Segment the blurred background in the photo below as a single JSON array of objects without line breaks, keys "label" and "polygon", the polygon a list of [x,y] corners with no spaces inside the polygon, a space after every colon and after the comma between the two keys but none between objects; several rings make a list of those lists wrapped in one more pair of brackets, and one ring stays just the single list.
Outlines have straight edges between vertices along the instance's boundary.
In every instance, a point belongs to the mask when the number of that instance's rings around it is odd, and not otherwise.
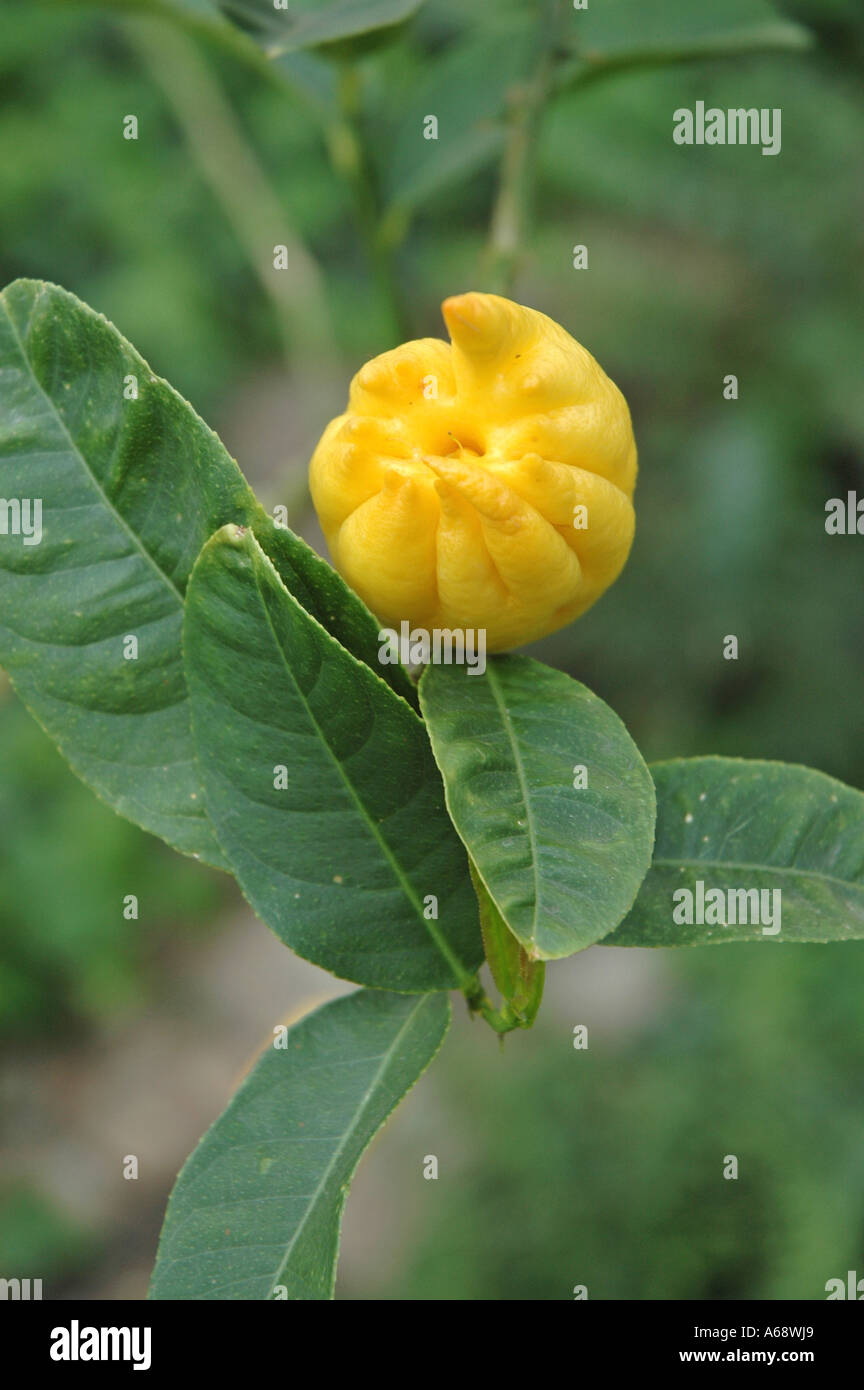
[{"label": "blurred background", "polygon": [[[184,23],[153,23],[146,1],[97,5],[28,3],[6,6],[0,66],[0,257],[3,283],[22,275],[55,280],[104,313],[220,434],[268,506],[283,502],[297,531],[322,545],[304,486],[309,453],[362,361],[408,336],[442,335],[441,298],[470,288],[500,288],[557,318],[593,352],[629,398],[641,457],[635,551],[618,585],[580,622],[530,651],[591,686],[623,716],[648,759],[711,753],[795,760],[864,787],[864,539],[825,534],[825,501],[864,487],[861,313],[864,20],[856,0],[706,0],[613,0],[576,15],[563,5],[564,39],[588,64],[542,93],[522,188],[520,246],[501,243],[501,170],[549,41],[550,11],[527,0],[429,0],[388,32],[266,61],[259,46],[204,0],[164,0]],[[566,1299],[583,1283],[593,1299],[823,1298],[826,1280],[864,1267],[864,943],[758,949],[748,945],[662,953],[597,947],[548,971],[548,1000],[535,1031],[499,1043],[460,1013],[441,1057],[363,1160],[349,1203],[337,1297],[349,1299]],[[0,1275],[43,1278],[46,1297],[143,1298],[165,1202],[178,1168],[277,1023],[344,988],[287,952],[250,914],[230,879],[185,860],[112,813],[76,780],[0,676],[0,880],[3,1175],[0,1191]],[[782,152],[673,144],[672,111],[705,105],[782,109]],[[139,922],[124,921],[121,900],[135,891],[147,902]],[[439,141],[421,138],[425,115],[438,115]],[[249,27],[261,5],[227,5]],[[725,635],[738,635],[739,660],[722,659]],[[588,1024],[589,1049],[573,1049],[574,1025]],[[439,1180],[422,1179],[425,1155],[439,1157]],[[722,1179],[727,1154],[739,1157],[739,1181]],[[726,375],[738,375],[739,399],[722,398]],[[135,1154],[140,1178],[123,1180],[123,1158]],[[573,269],[573,246],[587,246],[588,269]],[[126,115],[138,116],[138,140],[121,136]],[[273,245],[285,245],[287,270],[273,271]]]}]

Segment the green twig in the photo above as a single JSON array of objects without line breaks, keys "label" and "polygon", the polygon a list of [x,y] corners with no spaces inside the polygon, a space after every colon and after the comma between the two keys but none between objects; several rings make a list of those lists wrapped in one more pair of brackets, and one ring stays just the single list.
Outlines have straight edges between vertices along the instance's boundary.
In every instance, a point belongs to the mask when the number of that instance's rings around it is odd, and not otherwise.
[{"label": "green twig", "polygon": [[466,986],[463,990],[471,1015],[479,1014],[497,1034],[503,1035],[516,1029],[530,1026],[522,1019],[516,1015],[506,1002],[497,1010],[485,992],[479,980],[475,978],[470,986]]},{"label": "green twig", "polygon": [[510,105],[507,137],[500,167],[498,190],[492,211],[486,257],[488,269],[486,278],[490,288],[495,293],[510,294],[518,271],[532,210],[535,155],[544,110],[553,87],[560,56],[557,43],[560,12],[559,0],[552,0],[547,8],[540,53],[534,70],[526,83],[513,94]]},{"label": "green twig", "polygon": [[582,90],[621,72],[758,54],[799,52],[809,47],[813,40],[803,27],[781,23],[752,27],[694,44],[610,54],[583,52],[561,46],[561,0],[552,0],[543,23],[543,41],[535,70],[524,86],[514,94],[510,105],[509,130],[500,167],[498,190],[492,212],[486,256],[488,287],[495,293],[510,294],[518,273],[530,220],[537,146],[544,110],[551,95],[565,91]]},{"label": "green twig", "polygon": [[343,177],[351,192],[357,226],[362,239],[382,307],[387,318],[387,336],[395,343],[409,336],[407,320],[394,265],[394,239],[386,234],[374,171],[367,154],[361,128],[361,98],[360,77],[357,67],[347,59],[340,63],[338,84],[339,116],[325,132],[333,168]]}]

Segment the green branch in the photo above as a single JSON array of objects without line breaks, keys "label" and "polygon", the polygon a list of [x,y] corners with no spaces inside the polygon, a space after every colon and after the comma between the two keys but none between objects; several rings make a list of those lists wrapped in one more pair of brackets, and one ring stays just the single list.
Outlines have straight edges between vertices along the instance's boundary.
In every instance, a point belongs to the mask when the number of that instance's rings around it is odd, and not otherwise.
[{"label": "green branch", "polygon": [[532,210],[536,150],[542,121],[548,99],[554,88],[555,75],[560,58],[559,31],[561,13],[560,0],[549,0],[543,12],[539,55],[533,72],[526,83],[514,92],[510,104],[507,135],[500,167],[498,191],[492,210],[486,254],[488,286],[494,292],[509,295],[518,272]]},{"label": "green branch", "polygon": [[582,90],[620,72],[760,54],[799,52],[811,46],[812,38],[802,26],[780,22],[738,30],[724,36],[686,45],[609,54],[565,48],[560,42],[561,9],[559,0],[551,0],[543,21],[541,50],[534,72],[525,85],[513,94],[509,112],[508,133],[500,166],[498,190],[492,210],[486,253],[488,287],[495,293],[510,294],[521,263],[531,216],[538,141],[544,112],[550,97],[563,91]]}]

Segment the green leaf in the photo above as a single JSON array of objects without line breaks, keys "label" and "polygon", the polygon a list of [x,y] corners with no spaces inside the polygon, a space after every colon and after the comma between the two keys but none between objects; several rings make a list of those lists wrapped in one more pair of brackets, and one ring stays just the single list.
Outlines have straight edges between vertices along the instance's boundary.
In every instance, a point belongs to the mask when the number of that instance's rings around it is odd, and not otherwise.
[{"label": "green leaf", "polygon": [[[715,944],[730,941],[824,942],[864,938],[864,794],[816,770],[785,763],[713,757],[661,762],[652,766],[659,802],[654,860],[629,917],[604,944],[627,946],[670,946]],[[694,895],[693,916],[697,916],[700,881],[703,894],[716,889],[725,895],[725,924],[675,923],[672,912],[685,913],[687,900],[672,897],[681,888]],[[774,909],[774,897],[764,899],[769,914],[754,922],[756,902],[729,896],[730,890],[780,891],[780,932],[762,931]],[[749,921],[733,922],[746,907]]]},{"label": "green leaf", "polygon": [[421,150],[423,142],[422,125],[415,128],[400,123],[401,145],[415,147],[413,163],[397,168],[387,161],[391,198],[386,214],[388,222],[396,225],[415,208],[436,195],[443,188],[458,184],[494,161],[503,147],[506,133],[504,120],[490,119],[480,121],[465,131],[448,129],[448,138],[430,142],[426,150]]},{"label": "green leaf", "polygon": [[[461,43],[431,64],[429,76],[406,106],[404,100],[391,121],[396,135],[382,170],[388,199],[393,204],[387,216],[394,217],[394,208],[410,209],[437,193],[444,186],[458,182],[493,160],[502,148],[507,129],[504,117],[509,91],[527,75],[535,56],[536,19],[526,23]],[[430,112],[438,117],[437,139],[424,139],[424,120]]]},{"label": "green leaf", "polygon": [[[107,321],[63,289],[39,282],[18,281],[0,294],[0,497],[42,503],[42,542],[25,545],[23,536],[0,535],[0,658],[28,706],[75,770],[115,810],[183,851],[225,867],[207,819],[194,755],[181,651],[183,601],[190,568],[207,537],[228,521],[251,523],[299,600],[359,658],[375,665],[406,700],[417,702],[414,687],[401,667],[378,668],[377,622],[331,567],[288,531],[275,528],[215,434]],[[138,638],[138,659],[124,658],[126,636]]]},{"label": "green leaf", "polygon": [[412,997],[362,990],[326,1004],[288,1030],[284,1047],[270,1046],[184,1166],[169,1201],[150,1293],[155,1300],[323,1300],[332,1298],[341,1221],[348,1186],[358,1162],[372,1138],[436,1055],[449,1025],[449,1003],[444,995]]},{"label": "green leaf", "polygon": [[[226,520],[244,516],[251,493],[219,441],[175,391],[159,378],[108,322],[61,289],[37,282],[18,281],[0,295],[0,492],[4,498],[41,499],[44,532],[40,544],[25,545],[23,536],[0,536],[0,657],[25,702],[54,739],[75,771],[119,812],[183,850],[218,864],[223,863],[204,812],[191,738],[180,647],[184,588],[191,564],[207,537]],[[124,637],[137,638],[138,659],[124,659]],[[135,380],[138,399],[123,396]]]},{"label": "green leaf", "polygon": [[221,845],[250,903],[280,938],[307,959],[357,983],[409,992],[465,986],[482,959],[476,906],[464,851],[446,815],[441,783],[420,718],[379,677],[347,653],[290,595],[250,532],[227,526],[207,544],[192,573],[186,604],[185,651],[197,752],[204,780],[206,803]]},{"label": "green leaf", "polygon": [[[430,666],[421,680],[420,699],[436,758],[444,777],[448,810],[495,905],[532,960],[566,956],[601,939],[623,918],[650,863],[654,820],[654,792],[650,775],[621,721],[600,699],[570,677],[525,657],[493,658],[483,676],[471,675],[462,667]],[[587,786],[575,788],[574,768],[587,770]]]},{"label": "green leaf", "polygon": [[276,568],[282,581],[294,597],[349,652],[372,669],[415,709],[419,710],[417,687],[401,664],[381,665],[379,659],[381,645],[379,624],[356,593],[350,589],[332,567],[290,530],[276,527],[269,518],[259,515],[252,525],[256,538]]},{"label": "green leaf", "polygon": [[297,50],[358,40],[402,24],[420,8],[424,0],[291,0],[290,9],[276,9],[272,0],[222,0],[220,7],[225,14],[262,43],[268,56],[274,57]]},{"label": "green leaf", "polygon": [[[272,61],[260,44],[238,24],[225,17],[217,0],[98,0],[100,7],[116,13],[120,19],[126,17],[163,20],[253,69],[257,75],[282,92],[288,92],[301,99],[323,118],[332,110],[335,93],[335,81],[331,63],[309,51],[292,52]],[[82,0],[61,0],[68,4],[80,4]]]},{"label": "green leaf", "polygon": [[780,18],[768,0],[702,0],[695,7],[690,0],[607,0],[601,5],[593,5],[573,18],[570,36],[580,55],[594,63],[607,60],[628,61],[653,55],[662,61],[676,61],[690,57],[704,59],[777,49],[803,49],[813,41],[808,31],[799,25]]}]

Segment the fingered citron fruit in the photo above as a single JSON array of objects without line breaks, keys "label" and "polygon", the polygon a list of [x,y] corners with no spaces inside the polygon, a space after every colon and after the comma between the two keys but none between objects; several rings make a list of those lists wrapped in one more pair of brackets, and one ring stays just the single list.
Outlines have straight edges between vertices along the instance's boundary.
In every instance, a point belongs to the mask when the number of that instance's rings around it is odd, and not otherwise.
[{"label": "fingered citron fruit", "polygon": [[489,651],[512,648],[554,631],[583,613],[618,576],[628,556],[634,532],[633,492],[638,464],[627,401],[589,353],[548,316],[495,295],[469,293],[447,299],[442,309],[452,343],[430,338],[409,342],[370,361],[352,380],[347,411],[329,423],[309,466],[312,497],[336,567],[384,625],[398,628],[403,621],[424,629],[485,629]]}]

